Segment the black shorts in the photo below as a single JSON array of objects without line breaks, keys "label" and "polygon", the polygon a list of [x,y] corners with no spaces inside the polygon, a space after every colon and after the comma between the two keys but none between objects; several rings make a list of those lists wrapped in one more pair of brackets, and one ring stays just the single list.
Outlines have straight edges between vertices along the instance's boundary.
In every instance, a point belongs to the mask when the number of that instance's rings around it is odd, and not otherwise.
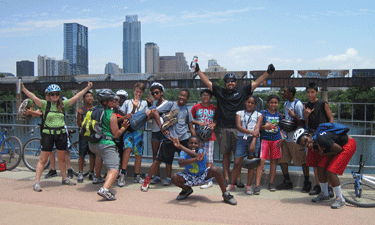
[{"label": "black shorts", "polygon": [[[163,139],[160,146],[156,160],[159,161],[163,162],[167,164],[172,164],[174,158],[175,152],[181,153],[179,152],[182,151],[174,146],[172,141],[168,139]],[[184,146],[187,147],[188,139],[184,140],[179,142]]]},{"label": "black shorts", "polygon": [[67,134],[65,133],[57,135],[52,135],[43,133],[42,136],[42,147],[41,151],[45,151],[50,152],[54,151],[54,144],[56,148],[58,150],[67,150]]},{"label": "black shorts", "polygon": [[91,152],[88,146],[88,141],[83,140],[82,136],[80,134],[79,137],[79,156],[84,156],[88,154],[92,155],[96,155],[95,154]]}]

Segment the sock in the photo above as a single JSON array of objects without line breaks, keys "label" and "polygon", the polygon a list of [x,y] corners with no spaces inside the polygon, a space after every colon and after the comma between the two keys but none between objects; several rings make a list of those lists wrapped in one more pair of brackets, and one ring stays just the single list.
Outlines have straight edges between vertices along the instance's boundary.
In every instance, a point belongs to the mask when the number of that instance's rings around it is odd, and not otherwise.
[{"label": "sock", "polygon": [[336,197],[342,199],[344,202],[342,195],[342,193],[341,186],[336,186],[338,187],[333,187],[333,191],[334,191]]},{"label": "sock", "polygon": [[139,174],[140,173],[134,173],[134,177],[137,177]]},{"label": "sock", "polygon": [[321,182],[320,185],[322,193],[323,191],[324,196],[329,196],[328,186],[328,182],[324,183]]},{"label": "sock", "polygon": [[288,172],[287,174],[283,174],[284,178],[286,181],[290,181],[290,176]]},{"label": "sock", "polygon": [[126,169],[122,169],[121,172],[121,174],[126,175],[127,175],[127,170]]},{"label": "sock", "polygon": [[108,191],[109,191],[109,190],[103,187],[103,190]]},{"label": "sock", "polygon": [[304,179],[305,177],[305,181],[309,181],[309,176],[305,176]]}]

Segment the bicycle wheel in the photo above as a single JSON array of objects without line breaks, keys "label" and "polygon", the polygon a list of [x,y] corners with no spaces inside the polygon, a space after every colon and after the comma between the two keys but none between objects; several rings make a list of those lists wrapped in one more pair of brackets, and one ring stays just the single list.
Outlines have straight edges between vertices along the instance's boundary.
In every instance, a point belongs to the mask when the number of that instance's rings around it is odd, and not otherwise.
[{"label": "bicycle wheel", "polygon": [[365,183],[365,181],[361,181],[360,183],[362,191],[361,190],[360,196],[357,196],[355,192],[355,181],[349,181],[341,185],[342,189],[342,193],[345,200],[349,203],[356,206],[361,207],[375,207],[375,187],[369,184]]},{"label": "bicycle wheel", "polygon": [[6,139],[4,143],[3,142],[2,153],[3,153],[1,157],[6,163],[7,170],[11,170],[17,167],[19,164],[21,160],[22,156],[22,144],[18,137],[12,136],[7,138]]},{"label": "bicycle wheel", "polygon": [[[22,158],[24,163],[26,167],[33,171],[36,171],[36,167],[39,160],[40,155],[41,151],[41,138],[35,137],[27,141],[23,149],[23,156]],[[48,168],[48,167],[50,164],[49,158],[44,169]]]},{"label": "bicycle wheel", "polygon": [[[69,151],[73,173],[76,176],[78,176],[79,169],[78,165],[79,151],[79,141],[76,141],[70,146]],[[88,156],[85,156],[83,166],[83,176],[87,176],[89,173],[90,166]]]}]

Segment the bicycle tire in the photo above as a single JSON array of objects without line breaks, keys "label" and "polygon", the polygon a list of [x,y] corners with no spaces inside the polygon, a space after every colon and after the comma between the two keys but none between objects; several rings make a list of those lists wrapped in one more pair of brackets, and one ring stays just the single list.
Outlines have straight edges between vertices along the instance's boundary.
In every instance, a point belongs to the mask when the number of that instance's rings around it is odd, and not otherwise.
[{"label": "bicycle tire", "polygon": [[12,136],[6,138],[2,145],[2,152],[5,153],[1,155],[1,158],[5,161],[7,166],[6,167],[7,170],[12,170],[18,166],[21,160],[22,156],[22,144],[18,137]]},{"label": "bicycle tire", "polygon": [[[79,149],[79,141],[75,141],[69,148],[69,152],[71,160],[71,164],[74,176],[78,176],[79,169],[78,165]],[[86,158],[87,156],[84,159],[83,172],[83,176],[87,176],[88,175],[90,171],[90,167],[89,160]]]},{"label": "bicycle tire", "polygon": [[343,196],[346,202],[359,207],[375,207],[375,187],[371,185],[366,183],[365,184],[363,180],[361,182],[360,180],[361,189],[362,187],[361,197],[357,197],[355,193],[355,189],[354,186],[356,181],[352,180],[354,181],[349,181],[344,183],[341,185]]},{"label": "bicycle tire", "polygon": [[[41,138],[37,137],[34,137],[27,141],[23,148],[23,156],[22,158],[25,165],[30,170],[35,172],[37,164],[39,161],[41,149]],[[49,158],[44,169],[48,168],[50,164]]]}]

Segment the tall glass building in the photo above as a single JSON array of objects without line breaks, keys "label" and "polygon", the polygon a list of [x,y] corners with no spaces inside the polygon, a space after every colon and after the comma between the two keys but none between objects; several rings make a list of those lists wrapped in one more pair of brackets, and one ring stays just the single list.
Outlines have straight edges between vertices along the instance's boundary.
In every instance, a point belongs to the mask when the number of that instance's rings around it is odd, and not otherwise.
[{"label": "tall glass building", "polygon": [[141,73],[141,24],[138,20],[138,15],[129,15],[131,16],[126,16],[126,20],[123,24],[123,73]]},{"label": "tall glass building", "polygon": [[70,75],[89,74],[88,67],[88,27],[84,26],[77,23],[64,23],[64,60],[69,60],[70,68]]}]

